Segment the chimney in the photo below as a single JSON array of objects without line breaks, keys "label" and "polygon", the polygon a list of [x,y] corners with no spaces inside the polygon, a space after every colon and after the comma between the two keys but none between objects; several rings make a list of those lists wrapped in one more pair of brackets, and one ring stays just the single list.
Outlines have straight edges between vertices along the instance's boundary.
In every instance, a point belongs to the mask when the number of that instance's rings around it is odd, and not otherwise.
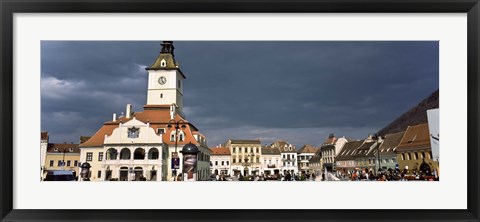
[{"label": "chimney", "polygon": [[170,108],[170,113],[171,119],[174,119],[176,110],[175,111],[175,106],[173,103]]},{"label": "chimney", "polygon": [[132,106],[131,104],[127,104],[126,107],[126,118],[131,118],[131,114]]},{"label": "chimney", "polygon": [[116,121],[116,113],[113,113],[113,121]]}]

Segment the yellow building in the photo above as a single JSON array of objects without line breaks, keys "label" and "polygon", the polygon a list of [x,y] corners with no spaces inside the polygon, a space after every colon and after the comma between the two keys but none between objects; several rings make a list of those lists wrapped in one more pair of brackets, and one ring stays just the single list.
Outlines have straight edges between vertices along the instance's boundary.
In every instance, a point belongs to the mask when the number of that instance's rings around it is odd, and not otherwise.
[{"label": "yellow building", "polygon": [[78,176],[78,168],[77,168],[80,158],[80,149],[78,148],[78,144],[61,144],[49,143],[47,147],[45,158],[44,169],[44,173],[42,178],[45,178],[46,174],[50,171],[64,170],[68,170],[73,172],[74,176]]},{"label": "yellow building", "polygon": [[432,159],[431,146],[430,141],[428,123],[413,126],[409,126],[401,140],[401,141],[396,150],[399,169],[406,172],[406,175],[414,175],[414,174],[431,176],[437,171],[438,173],[438,162]]}]

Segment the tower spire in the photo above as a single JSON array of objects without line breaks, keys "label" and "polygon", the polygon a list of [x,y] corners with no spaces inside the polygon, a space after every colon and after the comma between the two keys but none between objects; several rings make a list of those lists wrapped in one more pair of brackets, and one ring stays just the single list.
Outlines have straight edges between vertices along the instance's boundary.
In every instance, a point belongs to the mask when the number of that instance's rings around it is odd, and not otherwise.
[{"label": "tower spire", "polygon": [[159,55],[157,58],[151,66],[146,68],[146,70],[165,70],[178,69],[178,65],[174,57],[174,48],[173,41],[164,41],[160,44],[161,46],[161,50]]}]

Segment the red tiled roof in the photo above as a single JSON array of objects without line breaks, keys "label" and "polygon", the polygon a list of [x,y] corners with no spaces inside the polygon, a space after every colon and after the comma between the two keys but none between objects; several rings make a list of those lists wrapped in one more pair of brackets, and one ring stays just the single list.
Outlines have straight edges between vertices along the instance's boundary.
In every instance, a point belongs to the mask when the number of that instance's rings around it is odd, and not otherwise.
[{"label": "red tiled roof", "polygon": [[[98,147],[103,146],[105,135],[111,135],[114,129],[117,128],[120,123],[124,123],[134,118],[144,123],[150,122],[150,127],[156,130],[158,128],[164,128],[165,132],[162,136],[163,142],[169,145],[175,144],[175,142],[170,141],[171,132],[175,131],[175,128],[172,123],[171,129],[168,129],[167,125],[169,124],[170,118],[170,113],[169,106],[160,107],[162,108],[154,109],[147,109],[142,112],[137,112],[133,114],[131,118],[121,117],[115,121],[111,121],[107,122],[88,140],[80,145],[80,147]],[[198,144],[198,143],[193,136],[194,133],[197,133],[198,129],[193,125],[179,115],[178,114],[174,117],[176,121],[184,121],[186,128],[183,130],[185,137],[183,141],[178,141],[177,145],[185,145],[189,143]]]},{"label": "red tiled roof", "polygon": [[230,155],[230,151],[229,148],[219,147],[215,147],[217,148],[210,148],[211,152],[212,151],[211,155]]},{"label": "red tiled roof", "polygon": [[431,147],[430,140],[430,135],[428,125],[426,122],[425,124],[421,124],[413,126],[408,126],[408,127],[403,136],[400,143],[397,148],[398,151],[406,149],[419,148],[427,148]]}]

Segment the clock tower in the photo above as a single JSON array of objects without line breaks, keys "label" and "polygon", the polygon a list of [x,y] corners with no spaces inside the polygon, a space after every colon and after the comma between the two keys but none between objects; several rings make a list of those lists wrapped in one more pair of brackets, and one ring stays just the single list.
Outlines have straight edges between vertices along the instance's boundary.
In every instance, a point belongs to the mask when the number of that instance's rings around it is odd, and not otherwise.
[{"label": "clock tower", "polygon": [[179,68],[178,64],[175,60],[174,55],[174,47],[172,41],[163,41],[161,44],[161,52],[153,64],[145,69],[148,71],[148,89],[147,102],[146,106],[170,106],[174,105],[181,115],[183,108],[183,80],[186,78]]}]

